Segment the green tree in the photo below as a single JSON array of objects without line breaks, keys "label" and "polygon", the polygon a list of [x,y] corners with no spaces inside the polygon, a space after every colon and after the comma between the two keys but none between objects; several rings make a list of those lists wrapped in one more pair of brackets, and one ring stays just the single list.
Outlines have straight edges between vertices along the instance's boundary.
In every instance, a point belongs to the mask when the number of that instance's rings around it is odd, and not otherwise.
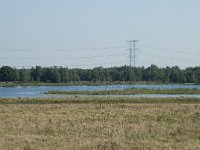
[{"label": "green tree", "polygon": [[76,70],[72,70],[71,69],[70,74],[71,81],[75,82],[76,81],[80,81],[80,78]]},{"label": "green tree", "polygon": [[22,82],[27,82],[31,81],[31,79],[30,70],[26,69],[20,69],[19,74],[19,80]]},{"label": "green tree", "polygon": [[32,68],[31,71],[31,77],[32,77],[34,81],[40,82],[42,76],[42,72],[43,68],[39,66],[36,66],[36,68]]},{"label": "green tree", "polygon": [[58,83],[60,82],[61,78],[60,74],[57,68],[53,67],[55,68],[47,68],[43,69],[43,73],[41,79],[41,81],[45,82]]},{"label": "green tree", "polygon": [[16,81],[17,79],[17,75],[15,70],[11,67],[7,66],[3,66],[2,68],[1,66],[0,73],[0,81]]},{"label": "green tree", "polygon": [[145,80],[148,81],[158,81],[159,75],[159,69],[156,65],[152,65],[145,70],[145,74],[144,77],[145,75]]},{"label": "green tree", "polygon": [[70,80],[69,76],[69,72],[68,68],[59,68],[60,77],[60,81],[63,82],[69,82]]},{"label": "green tree", "polygon": [[183,71],[177,66],[173,67],[172,66],[171,75],[171,81],[174,83],[185,83],[186,81],[186,79]]},{"label": "green tree", "polygon": [[90,81],[96,82],[99,81],[100,78],[98,69],[96,68],[92,69],[91,72]]},{"label": "green tree", "polygon": [[187,82],[188,83],[198,83],[198,77],[197,72],[199,72],[194,69],[195,68],[189,67],[191,68],[186,68],[185,70],[185,74]]}]

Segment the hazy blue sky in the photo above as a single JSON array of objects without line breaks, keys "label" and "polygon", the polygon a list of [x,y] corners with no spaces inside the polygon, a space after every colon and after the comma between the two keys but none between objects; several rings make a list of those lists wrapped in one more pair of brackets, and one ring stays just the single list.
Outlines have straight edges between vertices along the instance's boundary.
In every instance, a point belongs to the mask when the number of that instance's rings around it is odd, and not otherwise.
[{"label": "hazy blue sky", "polygon": [[159,66],[171,66],[178,65],[182,67],[193,66],[200,66],[200,1],[198,0],[105,0],[0,0],[0,66],[6,65],[17,66],[33,66],[37,65],[46,66],[61,66],[85,68],[99,66],[107,67],[112,66],[121,66],[129,63],[127,45],[126,40],[139,39],[138,47],[140,49],[137,54],[137,66],[148,66],[151,64],[155,64]]}]

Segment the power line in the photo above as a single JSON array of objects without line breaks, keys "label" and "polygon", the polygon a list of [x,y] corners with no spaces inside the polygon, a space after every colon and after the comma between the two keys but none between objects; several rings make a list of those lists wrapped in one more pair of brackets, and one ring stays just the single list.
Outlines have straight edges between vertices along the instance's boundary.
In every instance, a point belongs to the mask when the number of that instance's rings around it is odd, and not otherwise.
[{"label": "power line", "polygon": [[39,57],[41,58],[35,57],[28,57],[30,58],[26,57],[0,57],[0,59],[19,59],[28,60],[26,59],[30,60],[34,60],[47,59],[71,59],[69,60],[74,59],[86,59],[95,58],[108,57],[119,56],[123,55],[127,55],[127,53],[118,53],[116,54],[102,55],[87,56],[79,57],[64,57],[54,58],[56,57],[51,58],[47,57],[49,58],[43,57]]},{"label": "power line", "polygon": [[145,52],[141,55],[145,55],[149,57],[164,58],[162,59],[172,60],[172,59],[176,60],[180,60],[185,61],[185,60],[192,61],[200,61],[197,59],[189,57],[191,58],[188,58],[184,57],[183,59],[183,57],[179,57],[172,55],[169,56],[165,55],[161,55],[154,53],[150,53],[146,52],[148,53]]},{"label": "power line", "polygon": [[[124,63],[127,61],[125,60],[121,61],[114,61],[110,62],[100,63],[88,64],[92,66],[96,66],[109,65],[119,63]],[[73,65],[73,66],[78,67],[85,67],[85,63],[84,65],[79,65],[81,64],[77,65]]]},{"label": "power line", "polygon": [[[48,52],[46,51],[51,52],[54,54],[61,52],[69,52],[71,53],[75,51],[98,51],[99,55],[95,55],[91,56],[90,57],[91,53],[88,57],[85,53],[81,56],[77,57],[66,57],[58,56],[54,55],[48,58],[45,54],[43,57],[32,56],[28,57],[20,57],[23,55],[18,56],[14,55],[12,58],[10,54],[6,56],[0,55],[0,59],[8,59],[9,62],[11,60],[9,59],[16,60],[41,60],[41,61],[49,59],[49,60],[53,59],[58,60],[74,60],[81,59],[82,62],[89,62],[90,64],[87,65],[96,65],[91,63],[91,59],[100,58],[109,58],[117,56],[126,55],[128,54],[124,52],[122,53],[117,53],[113,54],[114,51],[110,51],[111,54],[106,54],[104,50],[108,51],[113,49],[114,50],[119,49],[124,50],[124,48],[129,48],[129,62],[130,66],[136,66],[136,62],[137,54],[136,56],[137,49],[137,45],[138,40],[134,40],[132,41],[128,41],[129,45],[130,46],[107,46],[88,48],[78,48],[58,49],[45,49],[41,50],[37,49],[18,49],[20,48],[12,49],[0,49],[0,51],[12,52],[16,51],[16,53],[21,51],[22,52],[26,52],[34,51],[39,52],[37,51],[43,52],[41,51]],[[159,59],[153,59],[156,58],[160,58],[158,63],[164,63],[163,59],[167,59],[167,64],[172,62],[174,60],[173,59],[181,62],[190,61],[194,61],[198,62],[198,57],[197,59],[189,57],[179,57],[171,55],[170,56],[166,55],[166,53],[163,52],[158,54],[149,52],[147,54],[144,50],[142,54],[144,57],[146,54],[146,60],[150,60],[149,57],[153,57],[149,63],[151,64],[157,60]],[[195,56],[199,56],[197,54],[200,54],[200,53],[182,50],[171,48],[163,48],[148,46],[149,47],[143,46],[142,47],[142,48],[147,49],[147,48],[153,50],[165,50],[165,52],[168,50],[168,52],[173,52],[183,54],[196,54]],[[105,63],[97,63],[102,65],[104,64],[109,65],[113,63],[111,62],[107,62]],[[102,56],[100,53],[102,49]],[[86,66],[84,65],[78,65],[81,66]],[[109,61],[113,59],[108,60]],[[6,54],[5,52],[4,55]],[[17,53],[20,54],[22,53]],[[80,63],[83,64],[85,63]]]},{"label": "power line", "polygon": [[144,48],[156,50],[163,50],[167,51],[172,50],[170,52],[182,53],[189,54],[200,54],[200,52],[193,52],[181,49],[171,48],[165,48],[150,46],[142,46],[142,48]]},{"label": "power line", "polygon": [[12,49],[4,48],[6,49],[2,48],[0,50],[1,51],[24,51],[22,52],[27,51],[44,51],[53,52],[57,52],[61,51],[59,52],[66,51],[89,51],[100,50],[115,49],[124,48],[128,46],[107,46],[109,47],[105,47],[89,48],[75,48],[59,49],[27,49],[29,48],[25,49],[19,49],[21,48],[17,49],[14,49],[10,48]]},{"label": "power line", "polygon": [[[87,65],[93,66],[97,66],[108,65],[119,63],[121,63],[125,64],[126,60],[121,60],[123,61],[115,61],[100,63],[93,63],[91,65],[91,63]],[[39,66],[41,65],[37,65],[35,66],[12,66],[15,68],[36,68],[34,67]],[[74,67],[84,67],[88,64],[78,64],[76,65],[71,65]],[[64,68],[68,68],[68,66],[61,66]],[[50,67],[48,66],[40,66],[43,67]]]}]

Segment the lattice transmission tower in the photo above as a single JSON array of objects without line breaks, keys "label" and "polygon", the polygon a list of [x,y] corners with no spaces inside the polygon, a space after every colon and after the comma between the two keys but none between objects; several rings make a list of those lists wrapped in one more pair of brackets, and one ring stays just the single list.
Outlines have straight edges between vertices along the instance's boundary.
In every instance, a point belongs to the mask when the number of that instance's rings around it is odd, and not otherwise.
[{"label": "lattice transmission tower", "polygon": [[128,40],[129,46],[129,61],[130,65],[129,63],[130,67],[135,67],[136,65],[136,52],[138,49],[136,47],[136,43],[139,41],[137,40],[130,40],[129,42]]}]

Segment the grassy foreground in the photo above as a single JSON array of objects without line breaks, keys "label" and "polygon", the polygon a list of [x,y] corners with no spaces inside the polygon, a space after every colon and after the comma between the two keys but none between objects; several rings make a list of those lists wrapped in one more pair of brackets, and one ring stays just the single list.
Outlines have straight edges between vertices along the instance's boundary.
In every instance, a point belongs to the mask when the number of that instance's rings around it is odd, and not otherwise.
[{"label": "grassy foreground", "polygon": [[186,150],[191,149],[200,149],[200,99],[194,98],[172,98],[154,99],[142,98],[138,99],[128,98],[102,98],[70,97],[72,98],[58,99],[0,99],[0,149],[12,149],[19,150],[23,149],[27,150],[32,149],[42,150],[47,149],[83,149],[87,150],[94,149],[98,149],[102,150],[109,149],[117,149],[121,150],[126,149],[180,149]]},{"label": "grassy foreground", "polygon": [[75,95],[125,95],[142,94],[200,94],[200,90],[193,88],[195,89],[186,89],[182,88],[178,89],[144,89],[130,88],[132,89],[118,90],[113,90],[95,91],[49,91],[44,94],[58,94]]}]

